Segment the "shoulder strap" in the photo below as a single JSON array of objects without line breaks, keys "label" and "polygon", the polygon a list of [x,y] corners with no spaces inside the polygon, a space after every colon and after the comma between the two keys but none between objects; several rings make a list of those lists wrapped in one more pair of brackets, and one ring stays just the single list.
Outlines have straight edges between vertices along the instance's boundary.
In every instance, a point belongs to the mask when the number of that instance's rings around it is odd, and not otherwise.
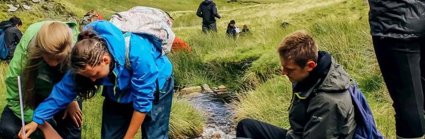
[{"label": "shoulder strap", "polygon": [[130,33],[126,33],[124,34],[125,44],[125,67],[130,70],[132,69],[130,61],[130,41],[131,35]]},{"label": "shoulder strap", "polygon": [[154,95],[154,99],[153,103],[155,104],[159,104],[160,96],[159,82],[158,79],[155,81],[156,89]]}]

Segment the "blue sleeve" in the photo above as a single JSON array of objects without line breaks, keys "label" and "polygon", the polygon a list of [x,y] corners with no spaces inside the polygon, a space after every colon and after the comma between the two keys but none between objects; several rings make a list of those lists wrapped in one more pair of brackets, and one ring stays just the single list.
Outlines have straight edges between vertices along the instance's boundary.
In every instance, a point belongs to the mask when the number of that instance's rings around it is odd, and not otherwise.
[{"label": "blue sleeve", "polygon": [[51,119],[58,111],[65,109],[67,105],[73,101],[76,98],[77,94],[73,92],[75,85],[75,83],[73,79],[73,75],[69,70],[64,76],[61,81],[56,84],[48,98],[47,98],[35,109],[33,117],[33,121],[39,124],[43,124],[45,120]]},{"label": "blue sleeve", "polygon": [[156,51],[152,43],[151,43],[146,39],[141,40],[138,36],[137,38],[133,35],[130,43],[131,45],[130,59],[133,72],[131,79],[131,93],[133,104],[133,108],[137,111],[145,113],[150,111],[152,107],[153,95],[155,91],[156,87],[156,81],[158,78],[158,68],[155,62],[155,59],[153,55]]}]

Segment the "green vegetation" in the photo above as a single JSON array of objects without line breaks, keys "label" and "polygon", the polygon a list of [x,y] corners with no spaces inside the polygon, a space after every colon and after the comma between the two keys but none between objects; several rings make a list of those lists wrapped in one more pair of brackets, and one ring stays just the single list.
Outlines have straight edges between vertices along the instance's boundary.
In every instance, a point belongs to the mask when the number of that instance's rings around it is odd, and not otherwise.
[{"label": "green vegetation", "polygon": [[[368,7],[365,0],[241,0],[237,3],[227,3],[223,0],[216,0],[220,14],[224,17],[218,20],[217,24],[219,33],[201,34],[201,19],[194,14],[199,4],[200,0],[134,0],[108,1],[94,0],[89,3],[81,0],[71,1],[58,0],[53,3],[65,6],[64,10],[67,15],[74,15],[80,17],[89,9],[95,9],[101,11],[107,17],[117,11],[124,10],[137,5],[143,5],[159,7],[168,11],[175,18],[174,29],[177,35],[188,43],[194,50],[190,53],[178,53],[170,54],[178,84],[190,86],[206,83],[212,86],[223,84],[239,93],[239,101],[234,103],[237,120],[249,117],[269,122],[281,127],[288,128],[287,111],[291,96],[291,84],[286,78],[279,75],[279,60],[276,50],[283,37],[297,30],[306,30],[314,36],[321,50],[329,51],[359,84],[366,96],[373,111],[379,129],[386,138],[395,138],[394,114],[388,94],[377,64],[370,38],[367,17]],[[201,132],[203,119],[186,101],[176,97],[173,107],[171,122],[171,137],[182,138],[187,135],[197,135]],[[84,103],[84,112],[85,118],[83,130],[84,138],[99,138],[100,130],[102,97],[98,97]],[[47,12],[40,7],[34,7],[35,11],[31,12],[17,12],[16,15],[23,17],[25,26],[29,23],[51,17],[60,17],[58,13],[51,11]],[[236,25],[240,26],[247,24],[251,31],[251,35],[241,36],[236,40],[230,39],[225,36],[225,28],[231,19],[236,20]],[[1,12],[0,19],[5,19],[9,17],[9,13]],[[6,65],[0,65],[0,74],[4,75]],[[4,101],[0,101],[0,110],[4,105]],[[0,10],[5,9],[5,5],[0,5]],[[288,23],[288,26],[282,27],[282,23]],[[0,76],[0,80],[4,80],[4,76]],[[4,88],[4,84],[0,84],[0,88]],[[4,94],[0,94],[0,98],[4,98]]]}]

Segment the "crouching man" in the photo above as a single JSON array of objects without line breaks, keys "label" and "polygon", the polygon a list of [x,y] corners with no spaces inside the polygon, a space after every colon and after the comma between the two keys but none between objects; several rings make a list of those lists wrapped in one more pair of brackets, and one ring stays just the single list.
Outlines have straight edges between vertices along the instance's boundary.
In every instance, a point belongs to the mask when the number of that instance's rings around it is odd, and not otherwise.
[{"label": "crouching man", "polygon": [[319,51],[316,44],[311,36],[305,32],[300,31],[287,36],[283,41],[278,49],[279,54],[282,67],[282,75],[286,75],[293,84],[293,97],[289,111],[289,116],[290,128],[286,129],[280,128],[263,122],[250,119],[245,119],[239,122],[237,126],[237,137],[243,138],[262,139],[329,139],[333,138],[344,139],[351,139],[356,129],[355,110],[350,93],[348,90],[351,84],[350,78],[346,71],[341,67],[329,53],[323,51]]}]

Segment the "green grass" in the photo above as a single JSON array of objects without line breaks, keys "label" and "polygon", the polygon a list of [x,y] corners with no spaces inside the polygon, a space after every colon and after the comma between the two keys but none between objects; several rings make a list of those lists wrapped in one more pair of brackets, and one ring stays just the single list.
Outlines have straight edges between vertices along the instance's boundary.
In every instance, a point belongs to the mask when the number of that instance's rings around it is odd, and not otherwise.
[{"label": "green grass", "polygon": [[183,99],[175,99],[175,100],[172,105],[172,109],[170,121],[170,138],[179,138],[196,137],[202,134],[205,120],[202,116],[200,112],[192,108],[192,105],[187,102],[187,100]]},{"label": "green grass", "polygon": [[[200,112],[196,110],[191,106],[187,100],[174,97],[173,101],[170,120],[170,128],[169,137],[174,138],[195,137],[201,135],[204,124],[204,120]],[[103,98],[98,94],[95,98],[85,101],[83,105],[83,110],[84,118],[82,130],[82,138],[87,139],[93,139],[100,138],[101,129],[101,125],[102,117],[101,119],[102,111]],[[139,132],[135,138],[141,138],[141,134],[139,130]]]},{"label": "green grass", "polygon": [[[178,53],[170,54],[177,83],[181,85],[192,86],[206,83],[212,86],[223,84],[232,90],[239,92],[239,102],[234,103],[237,120],[248,117],[265,121],[285,128],[289,127],[287,116],[287,110],[291,96],[291,84],[287,79],[278,75],[279,65],[279,60],[276,50],[283,37],[297,30],[306,30],[311,33],[319,45],[319,49],[329,51],[335,58],[359,84],[365,94],[372,109],[379,129],[386,138],[395,138],[394,117],[393,109],[376,61],[369,33],[368,20],[368,6],[364,0],[241,0],[237,3],[226,3],[226,0],[216,0],[219,11],[223,18],[217,20],[218,33],[206,34],[201,33],[201,19],[194,14],[201,0],[134,0],[108,1],[94,0],[89,3],[81,0],[70,1],[56,0],[58,4],[65,5],[64,14],[75,15],[77,19],[90,9],[98,10],[107,17],[115,12],[127,9],[137,5],[143,5],[157,7],[167,10],[175,19],[173,27],[177,35],[188,43],[194,50],[190,53]],[[180,138],[186,135],[192,136],[200,133],[203,119],[184,101],[177,97],[174,103],[171,121],[171,137]],[[83,132],[84,138],[98,138],[100,133],[101,97],[96,97],[95,99],[85,102],[84,113],[85,117],[96,115],[92,118],[85,118]],[[24,25],[36,21],[47,18],[61,18],[57,12],[43,10],[41,7],[35,7],[35,12],[18,12],[13,14],[24,17]],[[233,19],[240,28],[244,23],[250,27],[252,35],[240,37],[236,40],[230,39],[225,36],[225,29],[228,22]],[[2,11],[0,19],[5,19],[11,15]],[[284,22],[290,25],[284,28],[279,26]],[[5,102],[0,102],[0,107],[3,108]],[[0,10],[4,9],[5,5],[0,5]],[[0,94],[3,99],[5,94]],[[0,87],[5,88],[2,83]],[[0,72],[5,68],[0,68]]]}]

